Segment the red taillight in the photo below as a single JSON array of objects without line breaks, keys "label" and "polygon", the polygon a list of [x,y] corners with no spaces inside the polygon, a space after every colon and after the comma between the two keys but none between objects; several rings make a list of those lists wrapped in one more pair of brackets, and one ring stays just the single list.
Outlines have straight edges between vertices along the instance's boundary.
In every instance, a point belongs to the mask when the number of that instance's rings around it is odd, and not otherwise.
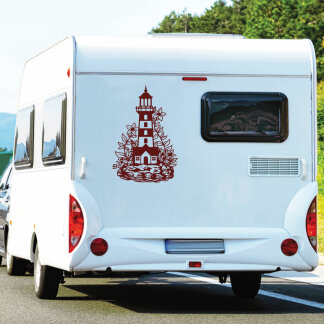
[{"label": "red taillight", "polygon": [[70,68],[68,68],[67,72],[67,76],[70,77]]},{"label": "red taillight", "polygon": [[189,261],[189,267],[196,268],[200,268],[202,266],[202,262],[200,261]]},{"label": "red taillight", "polygon": [[307,235],[311,244],[315,251],[317,251],[317,208],[316,197],[315,197],[310,206],[307,213],[306,220],[306,229]]},{"label": "red taillight", "polygon": [[71,195],[70,194],[69,209],[69,253],[71,253],[75,248],[79,242],[82,236],[84,225],[84,219],[81,207],[80,206],[76,199]]},{"label": "red taillight", "polygon": [[286,239],[282,242],[281,247],[281,249],[284,255],[285,254],[287,256],[292,256],[297,253],[298,249],[298,245],[296,241],[293,239]]},{"label": "red taillight", "polygon": [[108,249],[108,244],[104,239],[100,238],[97,238],[93,240],[90,246],[92,253],[98,256],[100,256],[106,253]]}]

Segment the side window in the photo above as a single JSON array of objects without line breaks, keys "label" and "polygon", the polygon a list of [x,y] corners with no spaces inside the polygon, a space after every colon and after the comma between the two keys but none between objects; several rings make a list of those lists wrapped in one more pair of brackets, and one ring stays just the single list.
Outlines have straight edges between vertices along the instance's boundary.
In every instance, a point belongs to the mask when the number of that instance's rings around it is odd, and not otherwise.
[{"label": "side window", "polygon": [[66,146],[66,118],[67,102],[67,98],[66,94],[62,94],[53,98],[51,98],[45,101],[43,112],[43,125],[42,148],[42,160],[44,165],[62,164],[65,162]]},{"label": "side window", "polygon": [[210,92],[202,95],[201,106],[201,132],[202,136],[206,141],[215,142],[282,142],[286,140],[288,136],[288,99],[283,93],[232,93]]},{"label": "side window", "polygon": [[34,106],[30,106],[18,112],[17,117],[17,124],[15,137],[14,156],[14,164],[16,169],[23,168],[29,168],[33,166],[34,134]]}]

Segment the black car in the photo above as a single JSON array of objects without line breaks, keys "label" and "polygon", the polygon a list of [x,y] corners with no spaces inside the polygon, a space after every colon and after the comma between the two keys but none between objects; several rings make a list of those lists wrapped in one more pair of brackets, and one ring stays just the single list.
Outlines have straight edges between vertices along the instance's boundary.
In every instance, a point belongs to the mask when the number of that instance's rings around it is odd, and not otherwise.
[{"label": "black car", "polygon": [[0,266],[2,261],[2,257],[6,257],[6,243],[8,231],[8,223],[7,218],[9,210],[10,198],[10,183],[12,168],[12,164],[9,164],[9,165],[3,174],[3,177],[1,178],[0,185]]}]

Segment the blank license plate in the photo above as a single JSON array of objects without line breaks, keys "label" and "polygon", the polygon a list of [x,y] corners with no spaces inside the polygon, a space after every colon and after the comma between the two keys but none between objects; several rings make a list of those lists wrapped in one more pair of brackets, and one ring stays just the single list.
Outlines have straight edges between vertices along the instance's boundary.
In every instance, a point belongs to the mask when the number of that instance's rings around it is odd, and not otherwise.
[{"label": "blank license plate", "polygon": [[199,254],[220,253],[225,253],[224,245],[224,241],[219,239],[211,240],[204,240],[182,239],[170,239],[165,241],[166,253],[173,254]]}]

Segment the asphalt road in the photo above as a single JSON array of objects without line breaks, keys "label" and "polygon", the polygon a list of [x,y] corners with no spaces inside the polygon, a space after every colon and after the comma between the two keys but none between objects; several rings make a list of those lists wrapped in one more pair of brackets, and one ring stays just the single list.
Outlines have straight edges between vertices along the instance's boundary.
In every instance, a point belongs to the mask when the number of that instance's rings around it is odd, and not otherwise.
[{"label": "asphalt road", "polygon": [[[0,266],[0,323],[141,323],[280,323],[319,323],[324,322],[324,286],[318,286],[290,281],[278,278],[263,277],[261,290],[266,294],[273,292],[281,296],[290,296],[295,301],[288,301],[267,296],[263,294],[252,300],[239,300],[234,297],[230,287],[217,285],[214,277],[201,273],[203,279],[211,282],[203,282],[198,278],[185,277],[168,273],[158,273],[141,276],[101,278],[67,278],[65,284],[60,286],[57,300],[38,300],[34,293],[33,276],[11,277],[7,275],[5,266]],[[303,305],[303,300],[315,302],[315,307]]]}]

